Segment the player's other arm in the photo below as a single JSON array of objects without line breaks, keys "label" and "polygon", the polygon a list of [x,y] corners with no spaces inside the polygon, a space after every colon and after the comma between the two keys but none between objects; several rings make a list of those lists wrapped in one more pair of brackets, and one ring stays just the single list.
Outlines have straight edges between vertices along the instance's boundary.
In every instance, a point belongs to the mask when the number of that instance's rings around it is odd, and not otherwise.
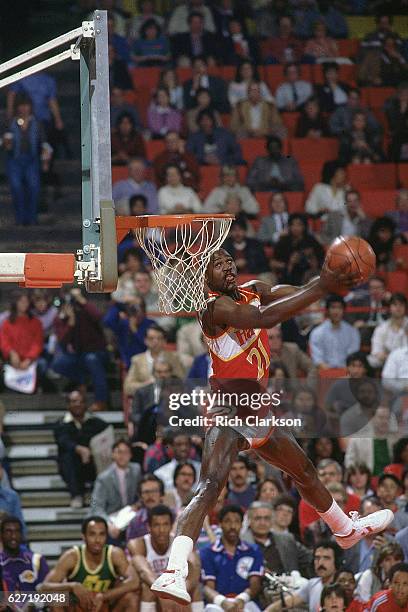
[{"label": "player's other arm", "polygon": [[59,560],[56,565],[47,575],[43,583],[37,588],[41,592],[47,592],[70,593],[75,595],[79,601],[80,605],[85,609],[92,605],[93,599],[93,593],[85,589],[81,583],[67,581],[67,579],[74,569],[77,561],[77,553],[72,549],[65,552]]}]

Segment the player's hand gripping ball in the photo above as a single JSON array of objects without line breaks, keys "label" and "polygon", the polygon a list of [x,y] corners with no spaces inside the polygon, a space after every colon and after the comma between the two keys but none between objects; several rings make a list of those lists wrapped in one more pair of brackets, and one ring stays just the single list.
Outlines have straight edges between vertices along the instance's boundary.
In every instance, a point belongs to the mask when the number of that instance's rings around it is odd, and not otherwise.
[{"label": "player's hand gripping ball", "polygon": [[359,275],[360,279],[357,281],[362,283],[367,281],[373,274],[376,268],[376,256],[371,246],[362,238],[355,236],[347,237],[339,236],[330,246],[327,251],[325,263],[330,270],[334,271],[340,269],[343,273],[353,275]]}]

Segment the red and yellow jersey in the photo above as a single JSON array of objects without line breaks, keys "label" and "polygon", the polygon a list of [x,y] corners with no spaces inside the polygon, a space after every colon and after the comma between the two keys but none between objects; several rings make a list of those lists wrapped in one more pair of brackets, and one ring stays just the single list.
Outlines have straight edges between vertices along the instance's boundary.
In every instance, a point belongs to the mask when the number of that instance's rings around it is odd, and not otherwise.
[{"label": "red and yellow jersey", "polygon": [[[267,385],[270,361],[270,352],[268,338],[266,329],[237,329],[233,327],[228,327],[215,336],[210,336],[203,331],[204,338],[208,347],[211,360],[211,378],[220,379],[250,379],[259,381],[263,385]],[[238,287],[240,299],[235,302],[239,304],[249,304],[257,308],[261,305],[260,296],[249,283]],[[207,305],[216,299],[222,294],[211,292],[208,298]],[[199,316],[201,321],[203,312]]]}]

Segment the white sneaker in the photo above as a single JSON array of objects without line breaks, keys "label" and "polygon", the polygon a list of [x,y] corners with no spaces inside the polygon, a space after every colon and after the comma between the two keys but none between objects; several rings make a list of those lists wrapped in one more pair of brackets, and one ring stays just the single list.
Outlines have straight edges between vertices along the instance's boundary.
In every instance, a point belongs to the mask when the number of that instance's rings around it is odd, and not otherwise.
[{"label": "white sneaker", "polygon": [[70,506],[73,509],[81,509],[83,506],[83,500],[82,496],[75,496],[71,499]]},{"label": "white sneaker", "polygon": [[394,515],[392,511],[388,509],[384,509],[370,514],[365,517],[360,517],[358,513],[354,511],[349,513],[352,521],[352,528],[350,533],[346,535],[338,534],[334,534],[337,542],[341,548],[346,549],[350,548],[361,540],[365,535],[374,534],[384,531],[394,518]]},{"label": "white sneaker", "polygon": [[177,569],[175,570],[167,570],[158,577],[151,586],[151,591],[156,594],[157,594],[160,599],[168,599],[176,602],[182,605],[187,605],[191,602],[191,598],[186,588],[186,577],[181,570]]}]

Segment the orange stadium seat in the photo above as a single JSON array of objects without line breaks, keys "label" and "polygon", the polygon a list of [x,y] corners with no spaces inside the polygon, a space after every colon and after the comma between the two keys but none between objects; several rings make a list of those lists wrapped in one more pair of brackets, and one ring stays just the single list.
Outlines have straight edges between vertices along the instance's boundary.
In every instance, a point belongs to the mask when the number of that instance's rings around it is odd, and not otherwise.
[{"label": "orange stadium seat", "polygon": [[393,210],[395,207],[395,190],[365,190],[361,192],[361,199],[363,208],[367,215],[373,217],[380,217],[387,211]]},{"label": "orange stadium seat", "polygon": [[150,140],[145,142],[146,149],[147,153],[147,160],[152,161],[159,153],[163,152],[165,148],[165,144],[164,140],[156,139],[158,140]]},{"label": "orange stadium seat", "polygon": [[408,275],[407,271],[403,270],[398,270],[396,271],[388,272],[386,277],[387,285],[387,289],[391,292],[401,292],[408,296]]},{"label": "orange stadium seat", "polygon": [[300,114],[299,112],[282,112],[281,115],[284,124],[288,130],[288,134],[289,138],[293,138],[295,135],[295,131],[296,127]]},{"label": "orange stadium seat", "polygon": [[307,195],[315,184],[321,181],[322,167],[325,160],[308,161],[300,159],[299,162],[299,166],[304,179],[305,185],[305,191]]},{"label": "orange stadium seat", "polygon": [[327,379],[330,378],[330,379],[347,377],[347,368],[339,367],[337,368],[336,368],[319,369],[319,377],[323,379]]},{"label": "orange stadium seat", "polygon": [[[263,78],[266,82],[269,87],[274,91],[279,84],[285,80],[284,73],[284,65],[267,65],[265,66],[259,66],[260,74],[262,77],[262,70],[263,72]],[[307,64],[303,64],[299,66],[300,70],[300,76],[302,80],[312,81],[312,67]]]},{"label": "orange stadium seat", "polygon": [[366,88],[368,95],[368,103],[371,108],[382,109],[386,100],[392,96],[395,92],[395,88],[389,87],[372,87]]},{"label": "orange stadium seat", "polygon": [[[354,65],[343,64],[339,66],[339,80],[349,85],[350,86],[354,86],[356,81],[356,66]],[[321,64],[316,64],[312,66],[312,70],[313,80],[315,84],[323,84],[323,72]]]},{"label": "orange stadium seat", "polygon": [[408,244],[401,244],[403,245],[398,245],[394,246],[393,253],[393,254],[398,266],[400,266],[406,270],[408,269]]},{"label": "orange stadium seat", "polygon": [[395,164],[389,163],[381,163],[379,164],[372,164],[368,165],[362,164],[349,165],[347,170],[349,179],[349,181],[353,187],[362,191],[367,189],[371,190],[376,189],[395,189],[397,177]]},{"label": "orange stadium seat", "polygon": [[235,67],[237,66],[227,66],[225,65],[221,67],[222,72],[220,76],[224,79],[224,80],[228,82],[230,81],[234,81],[237,68]]},{"label": "orange stadium seat", "polygon": [[128,178],[128,170],[127,166],[112,166],[112,184],[113,184],[121,180],[124,180]]},{"label": "orange stadium seat", "polygon": [[322,138],[318,139],[308,138],[292,138],[290,141],[290,151],[297,161],[303,160],[312,161],[318,161],[323,160],[336,159],[338,154],[339,143],[337,139],[333,138]]},{"label": "orange stadium seat", "polygon": [[147,110],[151,101],[152,96],[152,92],[149,88],[145,88],[139,87],[134,93],[135,104],[139,113],[140,118],[143,125],[147,125]]},{"label": "orange stadium seat", "polygon": [[398,183],[399,187],[408,188],[408,164],[404,163],[406,164],[398,164]]},{"label": "orange stadium seat", "polygon": [[267,153],[265,140],[261,138],[251,138],[247,139],[240,139],[239,143],[241,147],[244,160],[250,165],[251,165],[258,156],[265,156]]},{"label": "orange stadium seat", "polygon": [[201,179],[200,184],[200,194],[202,198],[206,198],[215,186],[219,185],[220,170],[220,166],[215,165],[213,166],[200,166]]},{"label": "orange stadium seat", "polygon": [[285,192],[284,194],[286,199],[288,203],[288,212],[291,213],[300,212],[304,212],[304,204],[305,196],[304,192]]},{"label": "orange stadium seat", "polygon": [[336,42],[338,46],[340,56],[352,58],[358,53],[359,43],[358,39],[337,39]]},{"label": "orange stadium seat", "polygon": [[269,203],[271,195],[271,192],[256,192],[255,197],[258,202],[260,206],[259,216],[262,217],[267,216],[270,214],[269,207]]},{"label": "orange stadium seat", "polygon": [[159,79],[160,71],[161,69],[158,67],[139,67],[137,68],[131,68],[130,72],[134,88],[136,89],[141,88],[148,88],[153,92],[157,87]]},{"label": "orange stadium seat", "polygon": [[177,77],[180,83],[183,83],[189,79],[192,78],[192,68],[188,67],[178,67],[176,70]]}]

